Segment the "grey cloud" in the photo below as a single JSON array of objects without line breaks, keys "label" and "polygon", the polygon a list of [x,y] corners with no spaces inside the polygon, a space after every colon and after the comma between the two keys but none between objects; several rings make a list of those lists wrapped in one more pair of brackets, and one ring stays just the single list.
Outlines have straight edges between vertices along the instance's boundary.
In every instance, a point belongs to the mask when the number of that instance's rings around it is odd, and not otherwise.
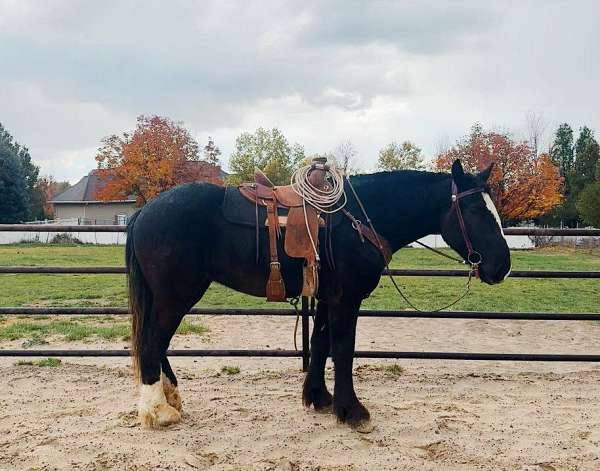
[{"label": "grey cloud", "polygon": [[[316,115],[335,112],[336,122],[329,121],[330,134],[353,139],[352,132],[373,129],[373,137],[360,135],[365,148],[374,153],[383,140],[411,138],[431,152],[440,135],[460,136],[474,120],[512,125],[528,110],[542,111],[552,122],[566,120],[599,127],[597,86],[600,66],[594,48],[600,41],[599,8],[595,2],[579,2],[576,7],[556,1],[500,2],[458,1],[444,2],[362,1],[254,2],[136,1],[104,2],[70,1],[0,3],[0,120],[50,162],[77,155],[95,147],[103,135],[132,127],[139,113],[159,113],[184,121],[198,133],[260,125],[300,128],[302,136],[311,134]],[[279,112],[272,102],[296,95],[302,103],[300,111],[287,103]],[[402,112],[384,109],[386,102],[402,103]],[[297,111],[307,116],[302,121],[291,115]],[[313,141],[328,146],[323,137]],[[266,114],[271,122],[260,122]],[[225,149],[232,143],[219,143]]]},{"label": "grey cloud", "polygon": [[475,46],[494,25],[502,21],[503,9],[490,3],[457,1],[444,3],[439,1],[421,2],[385,1],[336,0],[316,3],[311,10],[313,20],[297,39],[300,44],[337,46],[360,45],[379,42],[392,44],[402,51],[417,54],[438,54],[451,49]]}]

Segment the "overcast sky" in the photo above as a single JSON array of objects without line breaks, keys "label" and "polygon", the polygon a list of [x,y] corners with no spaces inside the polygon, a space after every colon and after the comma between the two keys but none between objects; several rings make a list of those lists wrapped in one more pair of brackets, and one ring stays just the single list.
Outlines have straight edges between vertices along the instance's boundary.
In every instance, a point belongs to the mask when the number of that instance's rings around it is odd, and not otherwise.
[{"label": "overcast sky", "polygon": [[349,139],[359,151],[360,164],[366,170],[373,169],[380,148],[391,141],[413,140],[430,157],[441,142],[454,142],[478,120],[486,127],[523,131],[526,112],[541,113],[551,129],[566,121],[576,128],[586,123],[600,134],[600,2],[592,1],[418,1],[229,2],[225,1],[115,1],[107,2],[0,0],[0,121],[19,141],[28,146],[43,173],[74,182],[95,166],[94,153],[102,136],[134,128],[138,114],[159,114],[184,122],[202,145],[211,134],[220,148],[225,166],[238,133],[262,127],[279,127],[290,141],[304,144],[308,153],[327,152]]}]

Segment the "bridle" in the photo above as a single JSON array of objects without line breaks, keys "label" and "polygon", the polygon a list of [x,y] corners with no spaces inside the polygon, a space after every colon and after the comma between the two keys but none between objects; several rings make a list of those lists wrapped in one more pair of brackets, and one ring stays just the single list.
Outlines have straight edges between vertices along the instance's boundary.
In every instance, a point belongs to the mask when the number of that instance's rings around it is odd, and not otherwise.
[{"label": "bridle", "polygon": [[478,251],[474,250],[469,236],[466,227],[459,202],[461,198],[475,194],[482,193],[485,191],[485,187],[476,187],[459,193],[456,183],[452,180],[451,209],[446,218],[446,221],[454,210],[456,214],[463,239],[468,251],[467,259],[461,262],[470,265],[473,272],[478,279],[479,275],[479,266],[482,262],[482,256]]},{"label": "bridle", "polygon": [[[451,190],[451,207],[445,218],[444,225],[448,220],[454,211],[456,214],[463,239],[467,248],[467,259],[465,260],[447,254],[431,247],[419,241],[414,241],[418,244],[440,255],[462,264],[469,264],[470,268],[467,281],[464,292],[449,304],[430,312],[437,312],[446,309],[454,305],[464,298],[470,292],[470,286],[473,276],[479,279],[479,267],[482,262],[482,257],[480,253],[473,248],[466,226],[459,202],[461,198],[472,195],[485,192],[485,187],[476,187],[462,192],[458,192],[458,187],[452,179]],[[381,249],[382,244],[364,207],[352,185],[347,175],[346,180],[367,222],[374,233]],[[424,312],[414,305],[402,291],[393,277],[389,272],[389,267],[386,260],[386,267],[390,280],[397,291],[409,306],[420,312]]]}]

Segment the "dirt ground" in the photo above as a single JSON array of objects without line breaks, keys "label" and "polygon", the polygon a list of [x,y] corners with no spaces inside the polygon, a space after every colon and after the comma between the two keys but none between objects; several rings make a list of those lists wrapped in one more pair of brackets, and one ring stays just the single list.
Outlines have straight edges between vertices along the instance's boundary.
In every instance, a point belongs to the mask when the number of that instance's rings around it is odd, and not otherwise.
[{"label": "dirt ground", "polygon": [[[335,422],[334,416],[304,410],[299,397],[303,378],[298,359],[173,358],[172,363],[178,375],[184,403],[184,421],[166,430],[146,431],[137,426],[135,388],[126,359],[65,359],[59,367],[15,366],[16,359],[1,358],[0,363],[0,470],[42,470],[65,469],[97,470],[196,469],[235,470],[382,470],[387,469],[416,470],[600,470],[600,364],[430,361],[396,361],[405,371],[396,376],[382,368],[394,361],[357,360],[355,371],[357,392],[371,412],[376,430],[363,435]],[[527,322],[464,320],[360,319],[358,349],[372,349],[572,353],[598,353],[599,324],[588,322]],[[277,318],[211,318],[203,318],[211,331],[207,337],[178,337],[174,348],[291,348],[293,320]],[[121,348],[123,344],[64,344],[53,342],[51,348]],[[241,371],[236,376],[219,373],[224,365],[237,365]],[[20,342],[5,342],[1,348],[20,348]],[[328,367],[327,378],[331,386],[332,370]]]}]

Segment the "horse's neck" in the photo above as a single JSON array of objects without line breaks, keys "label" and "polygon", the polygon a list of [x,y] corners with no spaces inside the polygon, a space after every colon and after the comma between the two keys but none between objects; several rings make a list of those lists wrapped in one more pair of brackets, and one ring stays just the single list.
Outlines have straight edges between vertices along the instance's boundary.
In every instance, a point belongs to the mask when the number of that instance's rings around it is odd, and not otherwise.
[{"label": "horse's neck", "polygon": [[376,231],[386,239],[394,252],[406,245],[426,235],[440,233],[442,218],[450,206],[450,175],[446,179],[438,174],[423,172],[412,179],[408,176],[394,178],[393,174],[374,175],[370,181],[358,184],[356,190],[363,203]]}]

